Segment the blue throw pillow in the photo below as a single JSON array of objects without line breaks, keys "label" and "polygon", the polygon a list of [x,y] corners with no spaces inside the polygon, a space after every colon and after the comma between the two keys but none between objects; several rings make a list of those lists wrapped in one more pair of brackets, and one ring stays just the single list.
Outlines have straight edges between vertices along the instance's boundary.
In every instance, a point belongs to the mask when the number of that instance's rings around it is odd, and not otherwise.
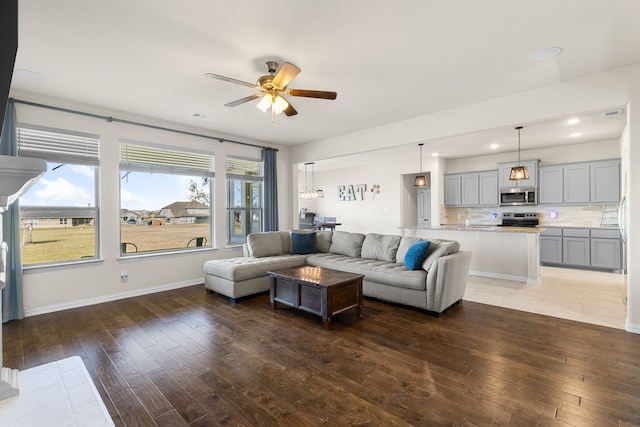
[{"label": "blue throw pillow", "polygon": [[412,244],[405,255],[404,260],[404,265],[410,270],[416,270],[420,269],[423,263],[428,255],[430,243],[429,241],[419,241]]},{"label": "blue throw pillow", "polygon": [[311,254],[316,253],[316,238],[315,233],[291,233],[292,247],[292,254]]}]

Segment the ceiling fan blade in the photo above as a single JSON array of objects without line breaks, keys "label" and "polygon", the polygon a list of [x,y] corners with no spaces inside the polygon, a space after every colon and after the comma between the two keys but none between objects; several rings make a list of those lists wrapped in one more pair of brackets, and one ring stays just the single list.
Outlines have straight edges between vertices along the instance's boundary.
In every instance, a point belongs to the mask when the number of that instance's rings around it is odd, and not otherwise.
[{"label": "ceiling fan blade", "polygon": [[205,73],[204,76],[207,77],[216,79],[242,85],[248,87],[255,88],[258,87],[254,84],[247,82],[228,77],[211,73]]},{"label": "ceiling fan blade", "polygon": [[292,105],[289,100],[286,100],[288,104],[288,107],[283,111],[286,116],[293,116],[298,114],[298,113]]},{"label": "ceiling fan blade", "polygon": [[280,69],[276,74],[272,80],[273,84],[281,88],[283,88],[289,84],[301,71],[300,68],[288,62],[285,62]]},{"label": "ceiling fan blade", "polygon": [[312,90],[298,89],[288,89],[286,95],[303,97],[324,99],[335,100],[337,96],[337,92],[325,91]]},{"label": "ceiling fan blade", "polygon": [[226,107],[234,107],[259,98],[263,96],[265,96],[261,94],[254,94],[225,104]]}]

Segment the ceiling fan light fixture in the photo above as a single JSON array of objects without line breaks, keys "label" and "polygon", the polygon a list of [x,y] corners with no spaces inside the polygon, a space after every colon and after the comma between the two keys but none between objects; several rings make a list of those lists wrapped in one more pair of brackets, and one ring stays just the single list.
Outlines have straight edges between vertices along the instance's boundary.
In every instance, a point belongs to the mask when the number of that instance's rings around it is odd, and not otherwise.
[{"label": "ceiling fan light fixture", "polygon": [[289,105],[287,101],[282,97],[281,96],[277,96],[273,98],[272,109],[273,113],[277,115],[278,114],[282,113]]},{"label": "ceiling fan light fixture", "polygon": [[272,95],[268,94],[264,95],[256,106],[256,107],[264,113],[268,110],[272,103]]}]

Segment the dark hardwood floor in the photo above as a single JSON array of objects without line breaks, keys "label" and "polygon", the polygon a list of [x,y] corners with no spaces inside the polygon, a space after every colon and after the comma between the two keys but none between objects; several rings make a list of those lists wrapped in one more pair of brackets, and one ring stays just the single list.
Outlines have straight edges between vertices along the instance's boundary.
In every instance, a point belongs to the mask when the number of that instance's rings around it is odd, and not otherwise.
[{"label": "dark hardwood floor", "polygon": [[335,316],[329,331],[323,329],[321,319],[289,308],[270,309],[268,294],[245,300],[232,307],[224,297],[206,293],[202,285],[13,321],[4,325],[4,366],[24,369],[74,355],[81,356],[117,426],[211,426],[220,425],[355,426],[402,425],[440,426],[529,425],[622,426],[640,425],[640,336],[625,331],[468,302],[454,306],[440,318],[395,305],[365,299],[362,320],[350,312]]}]

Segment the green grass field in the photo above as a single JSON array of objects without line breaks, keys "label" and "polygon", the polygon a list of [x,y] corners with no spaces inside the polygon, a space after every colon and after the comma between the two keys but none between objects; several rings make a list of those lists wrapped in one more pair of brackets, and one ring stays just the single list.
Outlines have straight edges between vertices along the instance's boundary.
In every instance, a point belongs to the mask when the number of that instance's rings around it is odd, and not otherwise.
[{"label": "green grass field", "polygon": [[[31,241],[25,241],[22,247],[22,258],[23,264],[31,264],[72,260],[95,257],[95,231],[93,226],[72,226],[65,228],[35,228],[31,233]],[[189,224],[187,225],[152,226],[140,225],[121,225],[121,241],[133,243],[137,248],[138,252],[144,252],[173,249],[185,249],[189,240],[196,237],[205,237],[210,245],[210,224]],[[127,253],[135,252],[132,245],[128,245]],[[190,247],[194,246],[196,242],[192,242]],[[22,238],[23,242],[25,237],[23,232]]]}]

